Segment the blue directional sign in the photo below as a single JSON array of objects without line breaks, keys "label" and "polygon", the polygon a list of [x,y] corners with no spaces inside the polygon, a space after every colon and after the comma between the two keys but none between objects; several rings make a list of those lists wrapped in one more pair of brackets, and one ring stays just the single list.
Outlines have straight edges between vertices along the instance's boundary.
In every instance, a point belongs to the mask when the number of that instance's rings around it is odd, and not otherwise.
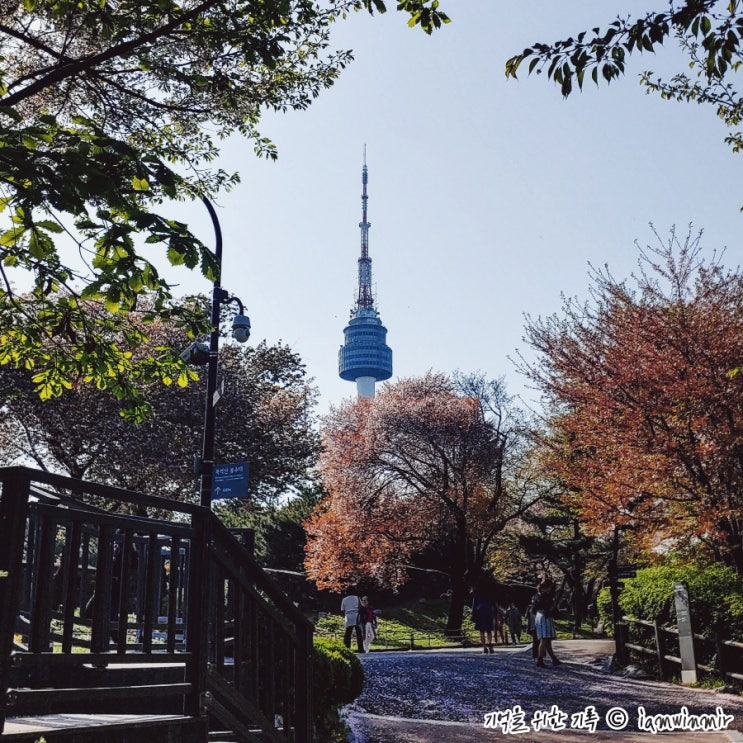
[{"label": "blue directional sign", "polygon": [[249,478],[249,462],[240,462],[242,463],[222,464],[215,464],[212,479],[212,499],[243,498],[247,497],[248,484]]}]

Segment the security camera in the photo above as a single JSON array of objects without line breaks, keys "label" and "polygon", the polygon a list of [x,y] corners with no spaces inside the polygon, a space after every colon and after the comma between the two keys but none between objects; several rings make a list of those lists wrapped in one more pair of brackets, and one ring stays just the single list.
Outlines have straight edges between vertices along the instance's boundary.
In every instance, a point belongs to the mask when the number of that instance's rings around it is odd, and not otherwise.
[{"label": "security camera", "polygon": [[185,363],[193,365],[206,365],[209,361],[209,346],[202,342],[197,341],[193,343],[180,354],[180,357]]},{"label": "security camera", "polygon": [[240,343],[244,343],[249,339],[251,328],[250,319],[245,315],[239,314],[235,316],[233,323],[233,337]]}]

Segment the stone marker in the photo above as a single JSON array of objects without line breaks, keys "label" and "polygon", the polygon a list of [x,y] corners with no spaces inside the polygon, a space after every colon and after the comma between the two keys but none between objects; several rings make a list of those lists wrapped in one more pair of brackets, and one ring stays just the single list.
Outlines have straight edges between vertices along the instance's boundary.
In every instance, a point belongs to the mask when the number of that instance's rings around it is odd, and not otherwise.
[{"label": "stone marker", "polygon": [[674,596],[679,636],[679,645],[681,660],[681,684],[692,684],[697,682],[697,672],[695,660],[694,644],[689,606],[689,600],[688,591],[685,585],[677,582],[674,586]]}]

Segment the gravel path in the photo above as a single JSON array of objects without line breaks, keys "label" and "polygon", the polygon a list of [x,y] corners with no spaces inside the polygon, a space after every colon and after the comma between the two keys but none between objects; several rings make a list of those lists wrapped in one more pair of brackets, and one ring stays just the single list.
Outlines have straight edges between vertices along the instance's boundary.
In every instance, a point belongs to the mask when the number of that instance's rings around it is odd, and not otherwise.
[{"label": "gravel path", "polygon": [[[565,641],[556,645],[558,654],[565,662],[558,668],[535,669],[528,650],[499,649],[493,656],[470,650],[429,653],[373,653],[362,657],[367,680],[363,694],[347,709],[356,743],[402,743],[408,741],[511,740],[526,741],[625,741],[650,739],[650,732],[642,733],[638,725],[643,707],[645,715],[679,714],[685,706],[691,715],[713,715],[718,707],[734,718],[726,723],[726,731],[743,730],[743,697],[643,680],[629,679],[608,674],[587,643]],[[668,738],[674,741],[743,741],[743,735],[720,733],[681,734],[678,730]],[[564,717],[546,715],[554,706]],[[483,727],[489,713],[499,713],[490,718],[490,727]],[[592,730],[589,718],[597,717]],[[519,722],[517,706],[524,713]],[[585,719],[572,716],[585,712]],[[556,733],[562,720],[563,732]]]}]

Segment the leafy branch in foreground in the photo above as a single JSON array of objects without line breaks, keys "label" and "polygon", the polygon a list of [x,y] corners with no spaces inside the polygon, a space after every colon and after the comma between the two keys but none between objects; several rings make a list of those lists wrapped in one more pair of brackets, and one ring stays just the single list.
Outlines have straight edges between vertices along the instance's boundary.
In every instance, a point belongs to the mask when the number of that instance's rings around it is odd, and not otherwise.
[{"label": "leafy branch in foreground", "polygon": [[688,62],[688,68],[664,80],[649,70],[641,74],[641,84],[664,99],[713,105],[718,115],[730,129],[726,141],[736,153],[743,149],[743,133],[737,128],[743,120],[743,100],[736,77],[742,63],[741,46],[743,39],[743,9],[739,0],[685,0],[679,3],[671,2],[666,12],[650,12],[639,18],[619,17],[605,27],[596,27],[563,40],[550,43],[536,43],[508,60],[505,67],[506,77],[515,78],[524,65],[528,74],[544,74],[559,86],[563,95],[567,97],[577,88],[581,91],[587,78],[597,85],[610,82],[625,74],[628,58],[636,53],[656,52],[670,37],[676,40]]},{"label": "leafy branch in foreground", "polygon": [[[162,216],[163,202],[213,196],[235,185],[239,178],[214,167],[218,140],[236,132],[251,140],[258,155],[275,158],[275,147],[256,129],[263,110],[304,110],[323,89],[329,88],[352,58],[351,52],[329,48],[332,24],[352,11],[385,12],[383,0],[139,0],[135,2],[26,0],[6,6],[0,21],[0,341],[0,363],[35,370],[35,380],[43,396],[56,395],[72,385],[91,382],[126,398],[134,388],[123,379],[130,374],[153,378],[171,374],[177,361],[167,357],[131,362],[131,353],[143,340],[129,317],[144,290],[153,298],[152,314],[180,321],[192,335],[209,331],[207,319],[173,301],[169,282],[155,270],[153,249],[165,254],[171,264],[197,268],[211,280],[217,271],[211,251],[192,235],[187,225]],[[427,33],[449,21],[435,0],[403,0],[397,6]],[[15,288],[16,280],[31,278],[32,290],[23,294]],[[99,302],[109,313],[90,313]]]},{"label": "leafy branch in foreground", "polygon": [[[740,35],[743,31],[743,16],[737,1],[722,3],[718,0],[685,0],[677,9],[672,2],[667,12],[649,13],[637,19],[619,17],[603,29],[595,27],[589,32],[584,30],[573,37],[551,43],[536,43],[508,60],[505,67],[506,76],[515,78],[521,65],[529,58],[528,73],[545,74],[560,86],[562,94],[566,96],[573,92],[573,82],[582,88],[587,72],[596,85],[602,80],[609,82],[624,74],[627,57],[634,53],[653,52],[671,35],[677,37],[687,49],[704,50],[697,57],[709,81],[721,78],[732,68],[739,53]],[[722,5],[726,6],[724,11],[715,10]]]}]

